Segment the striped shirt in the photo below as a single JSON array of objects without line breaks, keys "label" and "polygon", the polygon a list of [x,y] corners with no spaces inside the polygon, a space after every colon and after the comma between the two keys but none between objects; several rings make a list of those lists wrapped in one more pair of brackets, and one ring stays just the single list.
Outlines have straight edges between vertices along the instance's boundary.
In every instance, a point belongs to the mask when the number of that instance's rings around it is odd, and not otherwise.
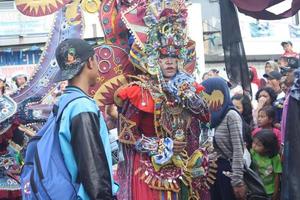
[{"label": "striped shirt", "polygon": [[215,134],[214,139],[217,144],[217,148],[215,145],[215,150],[222,158],[229,159],[233,162],[231,162],[232,170],[231,182],[232,186],[236,186],[242,182],[243,182],[243,168],[244,164],[243,159],[243,150],[242,127],[242,120],[239,114],[234,110],[229,110],[225,117],[219,125],[215,130]]}]

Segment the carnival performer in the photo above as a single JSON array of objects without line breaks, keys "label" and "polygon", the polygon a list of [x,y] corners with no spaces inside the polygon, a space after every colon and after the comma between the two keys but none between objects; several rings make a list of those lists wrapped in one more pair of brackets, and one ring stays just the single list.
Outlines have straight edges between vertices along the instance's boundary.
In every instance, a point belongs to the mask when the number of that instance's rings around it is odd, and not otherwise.
[{"label": "carnival performer", "polygon": [[[186,73],[186,68],[195,58],[194,42],[187,37],[186,30],[186,23],[187,11],[184,2],[176,1],[152,1],[146,6],[136,7],[138,12],[144,9],[144,23],[148,25],[149,31],[143,49],[137,34],[130,53],[130,59],[134,66],[141,71],[140,75],[132,77],[132,82],[118,89],[115,95],[115,101],[119,108],[119,139],[122,151],[119,158],[118,171],[118,180],[120,185],[119,200],[123,200],[196,199],[204,199],[208,189],[208,181],[212,182],[213,178],[209,170],[213,163],[209,161],[207,149],[199,147],[199,139],[202,124],[206,124],[209,120],[209,114],[206,104],[200,96],[203,89],[190,74]],[[130,29],[129,21],[124,12],[125,22]]]}]

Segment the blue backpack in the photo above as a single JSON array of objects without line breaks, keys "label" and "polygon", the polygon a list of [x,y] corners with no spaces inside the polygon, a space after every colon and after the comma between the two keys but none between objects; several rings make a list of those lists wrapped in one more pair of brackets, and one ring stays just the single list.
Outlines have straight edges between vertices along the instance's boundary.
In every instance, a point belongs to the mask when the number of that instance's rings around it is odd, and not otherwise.
[{"label": "blue backpack", "polygon": [[60,200],[67,199],[65,200],[77,199],[77,193],[80,185],[76,183],[72,183],[71,176],[66,167],[60,146],[59,137],[59,129],[61,116],[68,104],[76,99],[86,97],[83,94],[75,93],[71,95],[67,95],[60,103],[60,106],[54,105],[53,111],[45,124],[37,134],[37,135],[30,140],[28,144],[25,158],[25,162],[21,174],[21,179],[22,199],[25,200],[33,199],[38,200]]}]

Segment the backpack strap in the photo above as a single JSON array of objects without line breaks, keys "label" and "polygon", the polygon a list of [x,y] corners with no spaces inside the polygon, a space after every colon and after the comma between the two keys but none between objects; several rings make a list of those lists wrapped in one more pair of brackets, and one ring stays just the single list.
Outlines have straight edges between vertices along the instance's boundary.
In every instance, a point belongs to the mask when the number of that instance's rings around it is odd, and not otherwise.
[{"label": "backpack strap", "polygon": [[79,93],[74,93],[71,95],[67,95],[64,99],[63,97],[63,101],[59,103],[59,106],[55,105],[57,106],[53,108],[54,114],[56,117],[56,121],[57,123],[60,119],[64,110],[69,104],[70,103],[75,100],[81,98],[88,98],[87,96]]}]

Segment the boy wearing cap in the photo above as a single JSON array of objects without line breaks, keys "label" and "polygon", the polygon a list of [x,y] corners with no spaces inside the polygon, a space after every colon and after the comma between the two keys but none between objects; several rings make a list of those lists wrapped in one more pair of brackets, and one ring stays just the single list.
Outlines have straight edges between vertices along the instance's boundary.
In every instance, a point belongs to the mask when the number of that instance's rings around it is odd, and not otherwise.
[{"label": "boy wearing cap", "polygon": [[80,98],[73,101],[66,107],[62,115],[59,132],[59,137],[61,148],[65,161],[67,167],[71,175],[72,181],[76,182],[80,184],[78,195],[81,199],[112,200],[119,187],[114,182],[112,176],[112,160],[107,128],[102,115],[95,101],[87,95],[89,87],[94,86],[97,80],[98,70],[93,48],[86,42],[80,39],[67,39],[60,44],[56,50],[56,57],[60,70],[56,79],[58,81],[68,80],[68,85],[64,93],[60,98],[62,99],[67,97],[67,95],[73,95],[76,93],[80,93],[86,96],[86,98]]}]

